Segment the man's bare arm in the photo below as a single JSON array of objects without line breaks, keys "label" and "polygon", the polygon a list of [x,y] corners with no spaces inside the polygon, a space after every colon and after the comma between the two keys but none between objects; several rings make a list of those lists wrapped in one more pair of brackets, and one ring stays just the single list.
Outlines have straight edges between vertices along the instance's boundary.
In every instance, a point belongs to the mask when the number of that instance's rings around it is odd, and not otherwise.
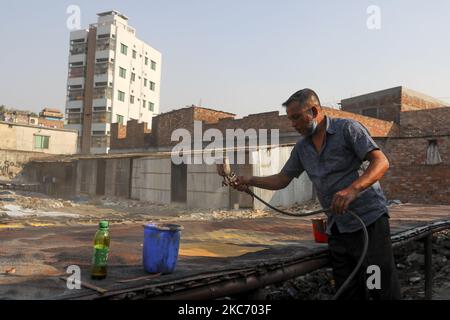
[{"label": "man's bare arm", "polygon": [[245,187],[247,185],[269,190],[277,190],[285,188],[291,182],[293,178],[286,175],[280,172],[280,173],[274,175],[262,177],[253,176],[249,177],[245,177],[239,176],[236,186],[237,189],[242,191]]},{"label": "man's bare arm", "polygon": [[351,187],[358,191],[358,193],[363,191],[382,178],[389,168],[389,162],[387,158],[382,151],[378,150],[373,150],[367,154],[366,158],[370,163],[370,164],[363,174],[356,180],[352,183]]},{"label": "man's bare arm", "polygon": [[389,168],[389,161],[381,150],[373,150],[367,154],[366,158],[370,163],[370,164],[363,174],[347,188],[336,193],[333,198],[331,207],[333,212],[339,214],[343,213],[348,207],[350,203],[356,199],[357,195],[369,187],[376,182],[380,180]]}]

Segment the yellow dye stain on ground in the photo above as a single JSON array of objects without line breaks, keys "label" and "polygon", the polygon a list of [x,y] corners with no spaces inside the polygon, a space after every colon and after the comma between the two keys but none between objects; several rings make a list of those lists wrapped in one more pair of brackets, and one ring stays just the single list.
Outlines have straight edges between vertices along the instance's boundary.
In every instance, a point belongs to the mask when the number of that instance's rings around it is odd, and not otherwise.
[{"label": "yellow dye stain on ground", "polygon": [[242,244],[267,245],[272,245],[279,242],[288,241],[298,240],[298,237],[290,235],[280,234],[281,233],[260,232],[245,230],[246,231],[235,229],[222,229],[210,232],[188,236],[187,238],[191,240],[208,241],[225,241],[229,243]]},{"label": "yellow dye stain on ground", "polygon": [[28,224],[33,227],[42,227],[55,226],[58,224],[50,223],[45,223],[33,222]]},{"label": "yellow dye stain on ground", "polygon": [[196,243],[180,244],[179,256],[187,256],[220,257],[233,257],[240,256],[247,253],[260,251],[266,249],[265,247],[249,247],[223,243],[215,243],[212,242],[208,243]]},{"label": "yellow dye stain on ground", "polygon": [[0,230],[3,229],[9,229],[24,228],[25,226],[21,224],[0,224]]}]

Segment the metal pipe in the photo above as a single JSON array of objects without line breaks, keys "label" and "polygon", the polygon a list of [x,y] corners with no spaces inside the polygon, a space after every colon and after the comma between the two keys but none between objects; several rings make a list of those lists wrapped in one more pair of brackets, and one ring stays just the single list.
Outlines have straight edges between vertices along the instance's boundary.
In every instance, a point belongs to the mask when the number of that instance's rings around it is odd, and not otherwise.
[{"label": "metal pipe", "polygon": [[323,256],[319,258],[302,262],[267,272],[261,275],[251,275],[242,279],[228,281],[190,289],[150,298],[152,300],[193,300],[214,299],[245,292],[250,292],[268,285],[285,281],[307,273],[323,267],[328,264],[329,260],[328,256]]}]

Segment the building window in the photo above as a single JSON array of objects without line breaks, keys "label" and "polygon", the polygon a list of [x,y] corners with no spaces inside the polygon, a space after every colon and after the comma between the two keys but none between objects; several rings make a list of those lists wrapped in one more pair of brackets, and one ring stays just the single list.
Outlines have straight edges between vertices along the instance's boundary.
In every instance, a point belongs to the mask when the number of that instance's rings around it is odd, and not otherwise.
[{"label": "building window", "polygon": [[121,44],[121,53],[125,55],[127,55],[127,51],[128,47],[122,43]]},{"label": "building window", "polygon": [[150,90],[155,91],[155,83],[150,81]]},{"label": "building window", "polygon": [[107,82],[95,82],[95,87],[105,87],[109,84]]},{"label": "building window", "polygon": [[145,57],[145,65],[148,65],[148,57]]},{"label": "building window", "polygon": [[124,102],[125,100],[125,93],[119,90],[118,93],[118,100]]},{"label": "building window", "polygon": [[156,62],[152,60],[151,63],[151,68],[152,70],[156,70]]},{"label": "building window", "polygon": [[122,124],[123,126],[124,117],[121,115],[117,115],[117,123]]},{"label": "building window", "polygon": [[153,102],[149,102],[149,111],[152,111],[153,113],[154,109],[154,103]]},{"label": "building window", "polygon": [[144,87],[148,86],[147,85],[147,79],[144,78]]},{"label": "building window", "polygon": [[36,135],[34,136],[35,144],[35,149],[48,149],[49,147],[49,136]]},{"label": "building window", "polygon": [[130,103],[133,104],[134,104],[134,96],[132,95],[130,95]]},{"label": "building window", "polygon": [[146,106],[146,100],[143,99],[143,107],[145,110]]},{"label": "building window", "polygon": [[135,73],[131,73],[131,81],[134,82],[135,80]]},{"label": "building window", "polygon": [[428,143],[427,153],[427,157],[426,164],[429,165],[434,165],[442,163],[442,159],[439,152],[437,142],[437,140],[429,140]]},{"label": "building window", "polygon": [[126,78],[126,69],[125,69],[121,67],[119,67],[119,76],[123,78]]},{"label": "building window", "polygon": [[136,50],[133,50],[132,53],[132,58],[135,59],[136,59],[136,54],[137,54]]}]

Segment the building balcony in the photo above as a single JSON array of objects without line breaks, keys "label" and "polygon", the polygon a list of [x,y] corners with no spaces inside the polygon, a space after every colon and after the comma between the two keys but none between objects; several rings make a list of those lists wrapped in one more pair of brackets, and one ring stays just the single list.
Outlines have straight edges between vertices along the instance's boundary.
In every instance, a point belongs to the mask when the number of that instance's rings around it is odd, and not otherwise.
[{"label": "building balcony", "polygon": [[66,109],[77,108],[78,108],[82,109],[83,107],[83,100],[78,100],[74,101],[66,101]]},{"label": "building balcony", "polygon": [[97,42],[96,47],[96,51],[113,50],[115,49],[116,43],[115,39],[107,38],[103,38],[105,39],[98,39]]},{"label": "building balcony", "polygon": [[112,73],[114,66],[114,64],[110,62],[103,62],[101,63],[96,63],[95,68],[95,75],[105,74]]},{"label": "building balcony", "polygon": [[86,54],[87,50],[87,44],[85,43],[75,43],[71,45],[70,52],[71,55]]},{"label": "building balcony", "polygon": [[66,124],[70,125],[77,124],[82,124],[83,122],[82,114],[80,113],[68,113],[66,116]]},{"label": "building balcony", "polygon": [[93,99],[112,99],[113,94],[112,89],[111,87],[98,87],[93,89]]},{"label": "building balcony", "polygon": [[110,136],[104,135],[93,135],[91,138],[91,148],[105,148],[109,147],[110,143]]},{"label": "building balcony", "polygon": [[84,98],[84,89],[78,89],[76,90],[69,90],[67,95],[68,101],[82,101]]},{"label": "building balcony", "polygon": [[93,113],[92,122],[95,123],[111,123],[111,112],[95,112]]},{"label": "building balcony", "polygon": [[86,63],[86,55],[84,54],[78,54],[76,55],[69,55],[69,63],[80,63],[80,62],[84,64]]},{"label": "building balcony", "polygon": [[74,78],[85,77],[85,73],[86,69],[83,65],[82,67],[73,67],[69,68],[69,71],[68,78]]}]

